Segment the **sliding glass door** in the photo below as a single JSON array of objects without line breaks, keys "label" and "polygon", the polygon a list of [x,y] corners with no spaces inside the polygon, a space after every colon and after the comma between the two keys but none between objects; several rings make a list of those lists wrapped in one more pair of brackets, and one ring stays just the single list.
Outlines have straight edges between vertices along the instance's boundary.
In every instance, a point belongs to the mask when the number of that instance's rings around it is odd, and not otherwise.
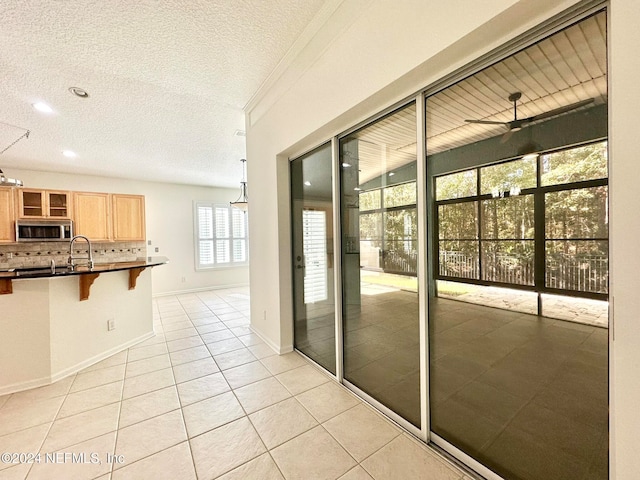
[{"label": "sliding glass door", "polygon": [[411,104],[345,137],[340,140],[342,252],[344,380],[415,427],[420,428],[420,349],[417,265],[418,241],[416,177],[416,104]]},{"label": "sliding glass door", "polygon": [[332,185],[332,157],[329,143],[307,154],[290,162],[291,193],[294,315],[294,331],[295,347],[323,367],[335,374],[336,370],[335,306],[334,291],[333,218]]},{"label": "sliding glass door", "polygon": [[[418,95],[418,99],[291,161],[292,261],[295,347],[416,436],[433,443],[488,478],[536,480],[608,478],[608,231],[609,201],[607,139],[606,11],[591,11],[575,23],[443,89]],[[339,231],[334,258],[334,226]]]},{"label": "sliding glass door", "polygon": [[425,107],[428,184],[432,186],[432,281],[429,318],[430,426],[432,441],[465,461],[507,479],[608,479],[608,234],[606,16],[601,11],[427,98]]}]

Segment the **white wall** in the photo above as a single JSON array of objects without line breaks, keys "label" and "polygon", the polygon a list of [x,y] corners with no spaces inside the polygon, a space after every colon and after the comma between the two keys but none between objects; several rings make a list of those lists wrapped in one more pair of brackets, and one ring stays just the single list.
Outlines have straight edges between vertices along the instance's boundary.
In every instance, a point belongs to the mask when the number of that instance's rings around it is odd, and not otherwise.
[{"label": "white wall", "polygon": [[[161,267],[152,267],[144,270],[137,279],[135,289],[129,290],[129,270],[101,273],[91,286],[89,298],[85,301],[79,301],[79,278],[75,276],[48,279],[49,305],[49,327],[51,358],[51,371],[54,379],[64,377],[121,350],[127,346],[153,336],[153,312],[151,302],[151,276],[153,270]],[[107,320],[115,320],[115,330],[107,331]],[[26,283],[33,280],[15,280],[14,284]]]},{"label": "white wall", "polygon": [[414,93],[459,67],[543,21],[575,2],[575,0],[502,0],[431,2],[419,0],[388,1],[344,0],[270,90],[260,93],[247,109],[247,150],[248,182],[251,187],[252,206],[249,217],[250,231],[261,233],[250,238],[251,263],[250,274],[252,290],[251,305],[252,328],[285,351],[292,347],[291,319],[292,315],[288,184],[288,157],[308,150]]},{"label": "white wall", "polygon": [[[287,157],[300,154],[411,94],[577,2],[573,0],[495,0],[478,2],[459,0],[449,2],[345,0],[270,89],[261,93],[247,108],[247,138],[248,180],[252,188],[252,209],[249,219],[251,232],[261,232],[250,239],[252,258],[250,270],[252,327],[284,351],[292,346],[291,276]],[[612,363],[612,478],[631,479],[637,477],[637,460],[640,456],[640,410],[634,406],[640,399],[640,321],[640,287],[637,245],[640,234],[640,217],[636,210],[639,176],[636,134],[640,60],[636,51],[640,41],[637,0],[612,0],[610,10],[610,80],[611,218],[611,293],[615,307],[613,316],[615,340],[610,347]]]},{"label": "white wall", "polygon": [[613,324],[611,330],[615,340],[610,345],[610,357],[612,365],[611,389],[612,447],[612,478],[623,479],[638,478],[638,462],[640,458],[640,410],[637,405],[640,400],[640,265],[639,257],[640,219],[638,212],[638,188],[640,181],[637,130],[638,106],[640,102],[638,87],[640,76],[640,58],[637,51],[640,44],[640,30],[638,23],[639,2],[631,0],[612,0],[609,17],[610,33],[609,56],[609,93],[610,127],[609,131],[611,212],[610,221],[610,294],[612,301]]},{"label": "white wall", "polygon": [[[151,269],[145,269],[137,279],[136,289],[129,290],[129,271],[102,272],[90,288],[89,300],[79,301],[79,276],[65,276],[53,278],[27,279],[17,279],[12,281],[13,293],[0,296],[0,330],[0,396],[6,394],[48,384],[65,377],[133,345],[153,336],[153,315],[151,301]],[[115,320],[115,329],[108,331],[107,320]]]},{"label": "white wall", "polygon": [[[200,271],[195,271],[194,243],[193,201],[204,201],[225,203],[236,199],[240,189],[227,189],[130,180],[115,178],[54,173],[11,169],[11,175],[22,180],[26,187],[118,193],[140,194],[145,196],[147,239],[152,241],[152,245],[147,247],[147,255],[162,255],[169,258],[169,264],[153,268],[153,294],[157,295],[201,289],[249,284],[248,267],[239,267]],[[155,252],[155,247],[159,247],[159,253]]]},{"label": "white wall", "polygon": [[39,386],[50,382],[51,373],[49,317],[50,313],[48,279],[31,279],[12,282],[13,293],[0,296],[0,351],[0,396],[18,390]]}]

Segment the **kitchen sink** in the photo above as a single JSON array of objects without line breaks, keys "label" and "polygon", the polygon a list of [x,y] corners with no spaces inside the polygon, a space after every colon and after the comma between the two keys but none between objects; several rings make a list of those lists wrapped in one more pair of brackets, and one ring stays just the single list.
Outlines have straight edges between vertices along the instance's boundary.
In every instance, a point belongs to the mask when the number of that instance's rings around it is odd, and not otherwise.
[{"label": "kitchen sink", "polygon": [[52,269],[49,267],[42,267],[18,268],[14,269],[16,277],[40,276],[49,274],[60,275],[64,275],[70,273],[70,270],[66,267],[57,267],[52,273]]}]

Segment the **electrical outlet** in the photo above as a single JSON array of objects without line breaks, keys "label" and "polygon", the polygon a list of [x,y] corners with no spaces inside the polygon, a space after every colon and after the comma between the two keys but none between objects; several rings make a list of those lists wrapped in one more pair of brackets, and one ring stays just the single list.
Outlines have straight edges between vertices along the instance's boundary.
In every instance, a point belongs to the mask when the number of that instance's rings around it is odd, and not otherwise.
[{"label": "electrical outlet", "polygon": [[107,320],[107,327],[108,331],[116,330],[115,329],[115,319],[112,318]]},{"label": "electrical outlet", "polygon": [[158,253],[159,251],[159,247],[155,247],[155,253]]},{"label": "electrical outlet", "polygon": [[148,240],[148,246],[151,246],[152,245],[152,241],[150,240]]},{"label": "electrical outlet", "polygon": [[13,258],[13,254],[12,252],[8,252],[6,255],[7,259],[11,259]]}]

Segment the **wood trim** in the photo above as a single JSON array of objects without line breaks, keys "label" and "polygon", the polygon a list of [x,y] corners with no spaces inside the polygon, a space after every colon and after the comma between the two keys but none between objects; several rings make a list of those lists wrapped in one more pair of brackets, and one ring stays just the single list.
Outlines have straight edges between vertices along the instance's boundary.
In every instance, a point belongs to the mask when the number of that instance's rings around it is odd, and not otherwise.
[{"label": "wood trim", "polygon": [[79,275],[79,300],[81,301],[88,300],[90,293],[90,289],[96,278],[98,278],[100,274],[98,273],[88,273],[86,274]]},{"label": "wood trim", "polygon": [[138,276],[144,271],[146,267],[141,267],[137,268],[134,268],[129,270],[129,290],[131,290],[135,289],[137,281]]},{"label": "wood trim", "polygon": [[13,293],[12,286],[12,280],[10,279],[0,279],[0,295],[7,294],[11,294]]}]

